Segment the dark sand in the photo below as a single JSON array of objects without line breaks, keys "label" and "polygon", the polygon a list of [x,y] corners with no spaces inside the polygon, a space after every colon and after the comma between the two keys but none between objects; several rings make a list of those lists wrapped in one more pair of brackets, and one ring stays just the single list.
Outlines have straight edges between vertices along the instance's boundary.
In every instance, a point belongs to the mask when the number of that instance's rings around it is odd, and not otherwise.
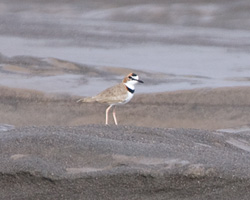
[{"label": "dark sand", "polygon": [[34,91],[6,88],[2,87],[0,101],[0,122],[14,125],[16,129],[0,132],[0,157],[1,161],[0,170],[0,199],[141,199],[223,199],[227,200],[244,199],[249,199],[250,179],[250,154],[249,131],[238,133],[226,133],[214,130],[225,128],[247,125],[249,120],[250,88],[224,88],[174,92],[157,94],[137,95],[128,105],[116,108],[120,126],[104,126],[104,112],[107,106],[98,104],[76,104],[77,97],[50,95]]},{"label": "dark sand", "polygon": [[0,199],[125,199],[189,199],[195,200],[206,199],[245,200],[249,199],[250,175],[250,156],[249,135],[245,133],[236,135],[232,134],[189,129],[167,129],[120,126],[89,125],[78,127],[29,127],[0,133],[1,137],[0,145],[1,155]]}]

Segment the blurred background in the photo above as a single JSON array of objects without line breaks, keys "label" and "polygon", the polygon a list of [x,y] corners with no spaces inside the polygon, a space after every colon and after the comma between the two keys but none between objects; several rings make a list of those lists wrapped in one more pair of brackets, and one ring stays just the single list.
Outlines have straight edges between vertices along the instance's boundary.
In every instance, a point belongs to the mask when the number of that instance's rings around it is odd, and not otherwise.
[{"label": "blurred background", "polygon": [[17,88],[25,88],[54,93],[66,93],[72,95],[88,96],[93,95],[114,84],[121,81],[122,77],[132,71],[137,73],[145,82],[145,86],[139,86],[137,92],[143,93],[182,90],[198,88],[210,88],[230,86],[248,86],[250,82],[250,0],[158,0],[154,1],[144,0],[84,0],[1,0],[0,5],[0,85]]}]

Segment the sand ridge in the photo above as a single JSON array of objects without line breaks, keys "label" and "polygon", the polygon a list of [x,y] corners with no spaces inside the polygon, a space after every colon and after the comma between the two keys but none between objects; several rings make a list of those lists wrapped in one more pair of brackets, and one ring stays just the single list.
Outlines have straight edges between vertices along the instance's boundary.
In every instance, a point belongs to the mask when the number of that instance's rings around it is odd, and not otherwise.
[{"label": "sand ridge", "polygon": [[[150,127],[177,128],[191,128],[212,130],[225,129],[249,125],[250,91],[249,87],[237,87],[233,88],[199,89],[195,90],[148,94],[137,94],[130,103],[117,108],[117,117],[120,125],[132,125]],[[106,104],[90,103],[76,103],[80,96],[76,96],[52,94],[47,94],[31,90],[17,89],[1,87],[0,116],[1,123],[13,125],[19,127],[36,125],[41,126],[49,125],[64,126],[73,126],[91,124],[103,124],[105,119],[105,114]],[[109,122],[112,124],[112,120]]]}]

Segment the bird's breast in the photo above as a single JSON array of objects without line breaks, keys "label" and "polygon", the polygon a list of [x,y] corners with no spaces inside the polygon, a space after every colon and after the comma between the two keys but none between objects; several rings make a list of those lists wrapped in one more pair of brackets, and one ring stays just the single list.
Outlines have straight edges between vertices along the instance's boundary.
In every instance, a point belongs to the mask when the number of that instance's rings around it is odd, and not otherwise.
[{"label": "bird's breast", "polygon": [[122,101],[122,104],[126,104],[127,103],[131,100],[134,95],[133,93],[127,92],[127,97],[123,103]]}]

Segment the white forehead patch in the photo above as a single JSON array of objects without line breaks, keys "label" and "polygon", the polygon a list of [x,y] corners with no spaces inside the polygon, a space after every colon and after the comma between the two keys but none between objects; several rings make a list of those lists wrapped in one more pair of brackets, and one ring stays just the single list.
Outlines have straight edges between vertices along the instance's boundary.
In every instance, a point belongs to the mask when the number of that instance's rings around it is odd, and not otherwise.
[{"label": "white forehead patch", "polygon": [[139,76],[132,76],[134,79],[139,80]]}]

